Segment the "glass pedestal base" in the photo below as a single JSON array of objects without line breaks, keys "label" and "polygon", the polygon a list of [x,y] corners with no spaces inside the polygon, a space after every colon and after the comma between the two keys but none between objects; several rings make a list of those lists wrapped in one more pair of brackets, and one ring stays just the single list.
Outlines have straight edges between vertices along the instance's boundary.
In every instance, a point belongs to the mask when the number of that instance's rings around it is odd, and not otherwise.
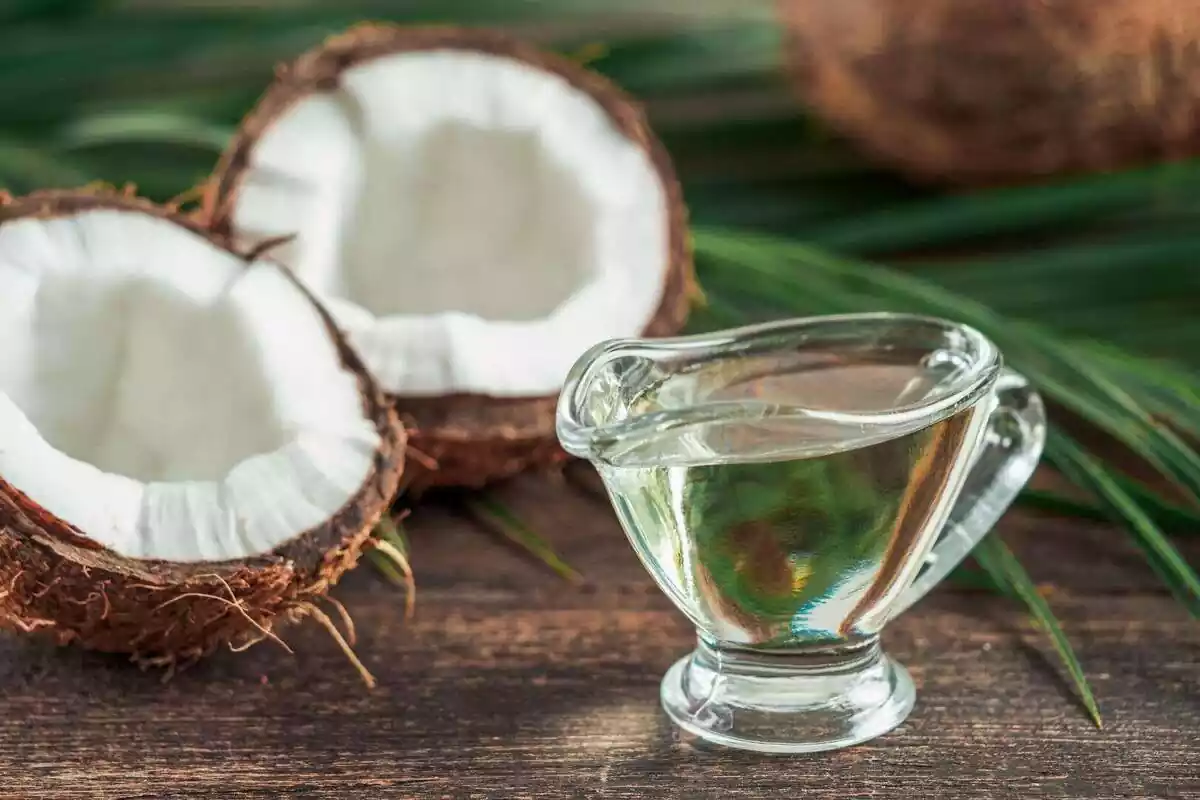
[{"label": "glass pedestal base", "polygon": [[709,742],[734,748],[773,753],[799,753],[837,749],[864,742],[892,730],[906,718],[915,702],[915,687],[906,670],[885,655],[875,638],[853,644],[774,653],[722,647],[701,641],[696,651],[674,664],[661,682],[662,705],[675,724]]}]

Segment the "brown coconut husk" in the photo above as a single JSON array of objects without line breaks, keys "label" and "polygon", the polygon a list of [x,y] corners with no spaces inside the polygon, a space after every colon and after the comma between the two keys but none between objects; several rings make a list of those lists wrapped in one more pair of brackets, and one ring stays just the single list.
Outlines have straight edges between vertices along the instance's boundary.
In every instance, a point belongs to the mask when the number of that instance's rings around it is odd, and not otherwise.
[{"label": "brown coconut husk", "polygon": [[1193,43],[1200,24],[1200,6],[1175,0],[1009,0],[1002,2],[965,2],[961,0],[779,0],[779,14],[787,32],[787,67],[801,98],[823,119],[886,163],[919,180],[975,185],[1013,182],[1055,174],[1105,170],[1196,155],[1200,147],[1200,52]]},{"label": "brown coconut husk", "polygon": [[[187,564],[127,558],[107,549],[64,520],[55,517],[0,476],[0,628],[47,636],[59,643],[126,655],[140,665],[175,667],[191,662],[225,645],[237,651],[269,638],[282,645],[277,633],[283,625],[311,615],[327,627],[361,669],[346,642],[317,603],[374,542],[370,534],[398,491],[405,455],[405,433],[395,413],[327,313],[318,306],[346,368],[358,376],[364,411],[382,437],[374,468],[352,500],[322,524],[295,536],[269,553],[243,560]],[[101,191],[45,192],[0,203],[0,225],[23,217],[54,218],[94,209],[112,209],[148,214],[184,227],[233,252],[226,242],[178,212],[129,195]]]},{"label": "brown coconut husk", "polygon": [[[501,32],[446,26],[410,27],[370,24],[354,27],[277,70],[276,79],[241,124],[208,185],[202,212],[213,229],[223,236],[233,236],[233,209],[252,149],[267,129],[292,105],[313,93],[335,89],[343,70],[383,56],[448,48],[485,53],[513,59],[558,75],[598,102],[621,133],[649,153],[667,196],[670,258],[660,305],[643,332],[648,336],[670,336],[683,329],[696,288],[686,208],[680,185],[667,152],[653,132],[640,105],[611,81],[564,57],[549,53]],[[456,394],[439,397],[392,396],[392,400],[409,430],[411,488],[415,491],[435,487],[479,487],[538,466],[548,466],[566,459],[553,431],[557,396],[498,398],[480,394]]]}]

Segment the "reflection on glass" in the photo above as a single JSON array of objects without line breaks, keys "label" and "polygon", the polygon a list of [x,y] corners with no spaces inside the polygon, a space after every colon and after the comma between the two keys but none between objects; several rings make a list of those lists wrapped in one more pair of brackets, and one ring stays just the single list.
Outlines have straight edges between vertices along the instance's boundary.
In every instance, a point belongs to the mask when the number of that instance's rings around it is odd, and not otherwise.
[{"label": "reflection on glass", "polygon": [[[877,632],[882,601],[891,597],[914,553],[926,550],[945,512],[960,448],[973,436],[974,406],[928,426],[887,439],[820,420],[733,417],[666,434],[626,452],[611,465],[601,466],[620,518],[653,574],[703,632],[717,640],[752,645],[782,646],[844,639]],[[767,402],[808,403],[858,386],[858,405],[871,397],[890,406],[901,392],[916,401],[939,385],[920,366],[823,364],[800,372],[745,381],[713,391],[713,374],[729,370],[720,362],[651,387],[633,404],[639,414],[697,402],[682,389],[704,393],[709,403],[735,399],[739,393]]]}]

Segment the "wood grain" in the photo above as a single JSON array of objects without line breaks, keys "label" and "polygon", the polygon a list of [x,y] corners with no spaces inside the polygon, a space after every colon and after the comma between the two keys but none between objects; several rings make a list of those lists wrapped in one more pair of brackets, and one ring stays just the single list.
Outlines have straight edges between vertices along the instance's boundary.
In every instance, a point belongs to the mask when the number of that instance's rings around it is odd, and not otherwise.
[{"label": "wood grain", "polygon": [[[325,633],[314,625],[286,632],[295,657],[268,643],[242,654],[222,654],[165,682],[113,658],[47,647],[16,638],[0,639],[0,798],[523,797],[814,797],[974,797],[1200,798],[1200,631],[1159,588],[1116,530],[1015,514],[1006,519],[1004,533],[1039,579],[1054,585],[1049,595],[1093,680],[1107,724],[1101,732],[1090,725],[1039,637],[1012,604],[986,594],[946,586],[887,628],[884,644],[911,670],[920,690],[916,711],[899,730],[870,744],[833,754],[802,757],[761,756],[714,750],[676,733],[656,706],[661,672],[691,646],[691,628],[648,581],[600,497],[559,480],[530,477],[500,492],[504,500],[555,544],[589,579],[581,587],[570,587],[471,521],[436,508],[422,509],[411,525],[420,591],[416,619],[404,622],[401,596],[368,567],[348,577],[336,593],[354,615],[360,635],[357,651],[381,682],[369,693]],[[1190,558],[1198,555],[1199,538],[1186,543]]]}]

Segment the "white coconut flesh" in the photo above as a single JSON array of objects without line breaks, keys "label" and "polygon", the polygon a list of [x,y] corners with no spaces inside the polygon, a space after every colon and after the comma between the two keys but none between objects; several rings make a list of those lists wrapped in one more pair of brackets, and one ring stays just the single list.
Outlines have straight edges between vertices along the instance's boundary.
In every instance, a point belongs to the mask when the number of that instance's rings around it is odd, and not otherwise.
[{"label": "white coconut flesh", "polygon": [[0,226],[0,477],[83,534],[127,557],[185,562],[239,559],[267,552],[328,519],[358,492],[369,474],[381,438],[364,413],[357,377],[343,367],[333,339],[313,305],[278,266],[262,262],[250,265],[189,230],[141,212],[94,210],[56,219],[19,219]]},{"label": "white coconut flesh", "polygon": [[556,393],[577,356],[599,340],[641,334],[659,306],[669,262],[668,208],[665,190],[650,156],[616,128],[597,101],[559,76],[513,59],[449,48],[384,56],[345,70],[337,90],[304,96],[270,125],[252,149],[233,213],[234,229],[247,243],[293,233],[297,239],[274,253],[321,295],[385,389],[401,395],[442,395],[459,392],[506,396],[536,396]]}]

